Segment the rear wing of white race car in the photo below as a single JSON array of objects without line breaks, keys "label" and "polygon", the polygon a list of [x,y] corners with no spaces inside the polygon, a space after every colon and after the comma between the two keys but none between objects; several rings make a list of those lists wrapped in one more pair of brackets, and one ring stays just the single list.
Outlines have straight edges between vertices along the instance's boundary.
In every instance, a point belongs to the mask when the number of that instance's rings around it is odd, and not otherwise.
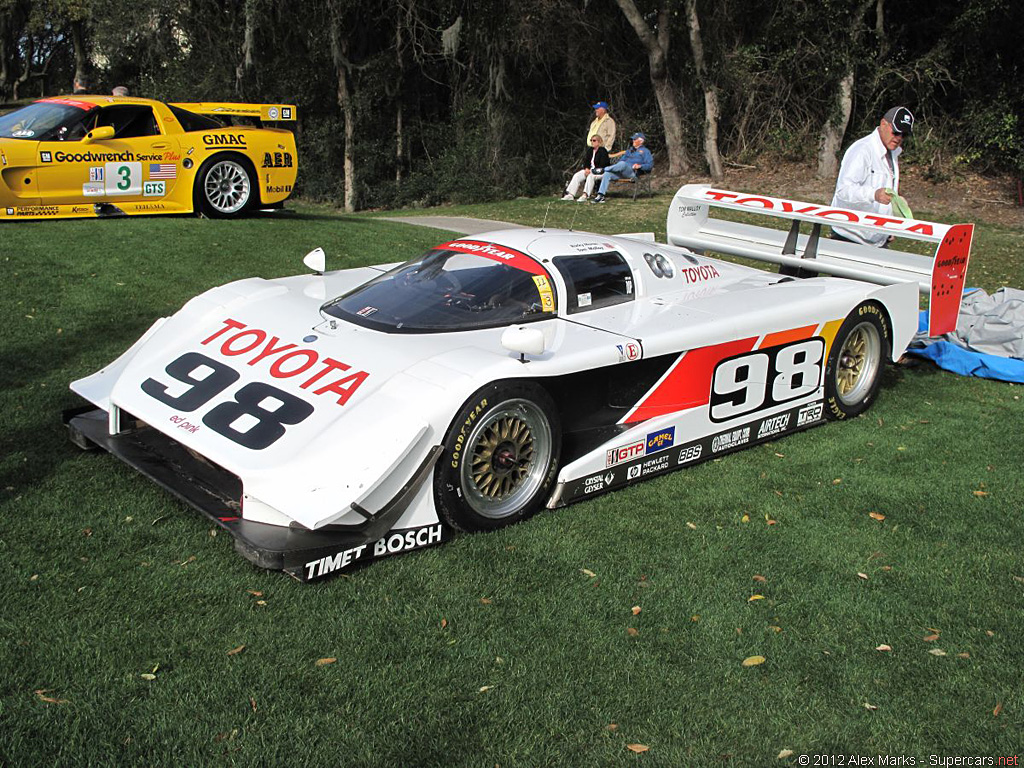
[{"label": "rear wing of white race car", "polygon": [[[929,298],[929,335],[938,335],[955,330],[973,237],[973,224],[949,225],[918,220],[887,217],[859,211],[717,189],[706,185],[685,185],[676,192],[667,218],[667,237],[669,244],[701,251],[705,250],[776,263],[789,268],[885,284],[914,281]],[[821,225],[834,225],[938,244],[933,258],[888,247],[882,248],[821,237]],[[791,220],[789,231],[710,217],[712,207]],[[809,234],[801,234],[801,224],[810,224]]]}]

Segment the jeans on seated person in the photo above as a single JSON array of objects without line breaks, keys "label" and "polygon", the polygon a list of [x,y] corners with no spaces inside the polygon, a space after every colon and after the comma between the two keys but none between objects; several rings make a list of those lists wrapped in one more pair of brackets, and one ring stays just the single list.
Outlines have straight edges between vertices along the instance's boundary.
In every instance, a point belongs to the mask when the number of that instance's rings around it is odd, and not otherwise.
[{"label": "jeans on seated person", "polygon": [[618,179],[623,178],[629,179],[636,176],[635,171],[630,164],[623,161],[619,161],[606,168],[600,183],[599,194],[605,195],[611,182]]}]

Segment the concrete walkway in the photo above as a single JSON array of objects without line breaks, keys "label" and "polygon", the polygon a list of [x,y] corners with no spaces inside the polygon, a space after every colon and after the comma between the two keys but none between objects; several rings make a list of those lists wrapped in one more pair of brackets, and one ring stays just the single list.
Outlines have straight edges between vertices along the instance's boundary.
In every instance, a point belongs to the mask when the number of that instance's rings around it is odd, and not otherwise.
[{"label": "concrete walkway", "polygon": [[397,217],[380,217],[384,220],[436,228],[456,232],[463,235],[477,234],[490,231],[504,229],[527,228],[521,225],[492,220],[467,217],[449,216],[401,216]]}]

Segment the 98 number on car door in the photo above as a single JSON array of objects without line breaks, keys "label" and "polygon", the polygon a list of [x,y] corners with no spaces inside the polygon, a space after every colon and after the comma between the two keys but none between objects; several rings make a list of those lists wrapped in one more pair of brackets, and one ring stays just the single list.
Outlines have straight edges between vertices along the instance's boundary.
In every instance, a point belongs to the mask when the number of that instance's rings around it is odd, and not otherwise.
[{"label": "98 number on car door", "polygon": [[791,344],[769,348],[727,359],[718,364],[713,375],[710,414],[712,421],[721,422],[805,397],[814,393],[821,384],[825,345],[822,338],[813,338]]}]

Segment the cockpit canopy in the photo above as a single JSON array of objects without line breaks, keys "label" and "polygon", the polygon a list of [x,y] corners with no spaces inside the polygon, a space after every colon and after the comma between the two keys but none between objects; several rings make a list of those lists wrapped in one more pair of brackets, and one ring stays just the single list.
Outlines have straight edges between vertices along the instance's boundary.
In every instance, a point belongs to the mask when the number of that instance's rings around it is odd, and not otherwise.
[{"label": "cockpit canopy", "polygon": [[439,246],[324,305],[325,314],[359,325],[381,331],[415,333],[472,330],[530,322],[554,316],[555,308],[554,286],[546,270],[534,259],[511,249],[491,243],[463,240]]}]

